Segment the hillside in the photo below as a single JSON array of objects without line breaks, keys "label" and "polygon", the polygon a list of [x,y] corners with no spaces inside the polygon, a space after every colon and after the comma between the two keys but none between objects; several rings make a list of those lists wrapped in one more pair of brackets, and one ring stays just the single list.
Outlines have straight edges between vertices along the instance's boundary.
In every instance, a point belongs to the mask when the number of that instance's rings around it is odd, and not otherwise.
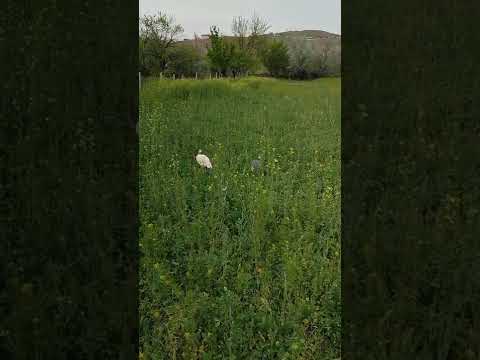
[{"label": "hillside", "polygon": [[341,47],[341,36],[337,34],[329,33],[324,31],[318,30],[305,30],[301,31],[293,31],[283,32],[275,34],[270,34],[266,36],[273,38],[279,38],[286,41],[290,40],[299,41],[310,41],[316,45],[321,47],[327,44],[332,47],[340,49]]},{"label": "hillside", "polygon": [[316,42],[320,42],[332,44],[336,44],[340,45],[341,39],[340,35],[327,32],[319,30],[305,30],[301,31],[290,31],[278,33],[271,33],[265,36],[276,38],[289,38],[299,40],[308,40]]}]

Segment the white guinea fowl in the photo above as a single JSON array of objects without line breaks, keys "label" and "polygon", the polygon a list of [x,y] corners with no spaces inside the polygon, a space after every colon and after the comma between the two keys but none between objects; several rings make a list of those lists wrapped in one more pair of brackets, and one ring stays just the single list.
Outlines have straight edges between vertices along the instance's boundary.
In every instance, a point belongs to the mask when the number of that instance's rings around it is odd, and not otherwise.
[{"label": "white guinea fowl", "polygon": [[210,159],[205,155],[201,153],[201,150],[199,150],[199,151],[195,158],[198,164],[203,167],[207,169],[212,169],[212,165]]}]

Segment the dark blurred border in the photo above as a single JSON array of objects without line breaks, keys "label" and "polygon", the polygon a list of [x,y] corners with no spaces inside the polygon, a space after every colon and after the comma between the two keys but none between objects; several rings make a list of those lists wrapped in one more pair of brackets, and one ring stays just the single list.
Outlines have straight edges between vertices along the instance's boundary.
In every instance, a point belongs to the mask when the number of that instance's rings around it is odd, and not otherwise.
[{"label": "dark blurred border", "polygon": [[138,222],[137,209],[137,164],[138,140],[135,128],[138,111],[138,1],[119,2],[111,1],[51,1],[27,2],[6,0],[0,12],[1,156],[0,342],[2,359],[133,359],[137,357],[138,344],[137,267]]},{"label": "dark blurred border", "polygon": [[438,1],[423,2],[354,1],[342,4],[342,117],[342,235],[343,359],[480,359],[480,239],[479,235],[480,129],[479,8],[475,2]]}]

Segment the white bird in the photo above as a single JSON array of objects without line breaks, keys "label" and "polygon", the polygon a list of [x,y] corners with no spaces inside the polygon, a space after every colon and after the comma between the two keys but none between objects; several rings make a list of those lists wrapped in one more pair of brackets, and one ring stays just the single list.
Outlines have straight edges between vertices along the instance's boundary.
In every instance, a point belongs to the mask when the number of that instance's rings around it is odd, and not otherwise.
[{"label": "white bird", "polygon": [[210,159],[205,155],[201,153],[201,150],[199,150],[198,153],[195,158],[198,164],[208,170],[212,169],[212,165]]}]

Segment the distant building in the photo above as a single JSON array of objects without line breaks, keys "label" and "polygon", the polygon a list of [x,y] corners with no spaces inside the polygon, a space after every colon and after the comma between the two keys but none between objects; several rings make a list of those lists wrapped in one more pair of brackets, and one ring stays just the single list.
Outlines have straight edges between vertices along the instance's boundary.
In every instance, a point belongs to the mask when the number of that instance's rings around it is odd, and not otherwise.
[{"label": "distant building", "polygon": [[210,35],[211,34],[202,34],[200,37],[203,39],[209,39]]}]

